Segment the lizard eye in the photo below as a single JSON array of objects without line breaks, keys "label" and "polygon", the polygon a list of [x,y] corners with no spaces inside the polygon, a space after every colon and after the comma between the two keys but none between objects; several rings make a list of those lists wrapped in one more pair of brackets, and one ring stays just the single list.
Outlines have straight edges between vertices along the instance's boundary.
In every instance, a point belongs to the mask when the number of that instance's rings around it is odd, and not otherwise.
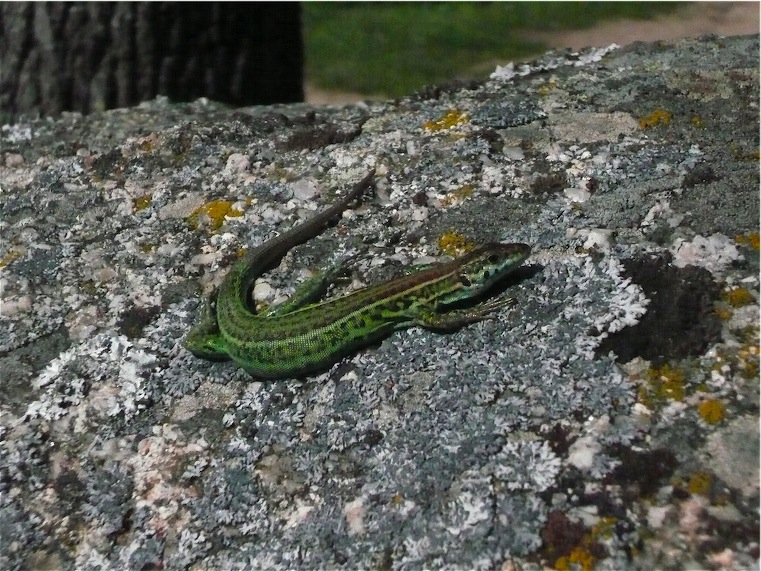
[{"label": "lizard eye", "polygon": [[462,274],[459,276],[459,280],[462,285],[466,287],[470,287],[471,285],[471,280],[466,275]]}]

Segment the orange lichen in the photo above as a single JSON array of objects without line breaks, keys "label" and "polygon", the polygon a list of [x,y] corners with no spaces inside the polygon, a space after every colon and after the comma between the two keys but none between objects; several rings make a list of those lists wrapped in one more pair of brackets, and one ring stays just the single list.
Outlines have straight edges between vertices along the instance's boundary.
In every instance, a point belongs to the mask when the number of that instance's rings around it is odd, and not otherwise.
[{"label": "orange lichen", "polygon": [[660,125],[669,125],[672,118],[672,114],[664,110],[659,108],[649,115],[639,119],[639,124],[642,129],[651,128]]},{"label": "orange lichen", "polygon": [[716,424],[722,421],[725,417],[726,406],[721,401],[714,399],[709,399],[704,401],[698,405],[698,411],[702,419],[709,424]]},{"label": "orange lichen", "polygon": [[424,122],[423,126],[426,130],[434,132],[448,129],[457,125],[465,123],[468,119],[468,115],[454,108],[441,118],[436,120]]},{"label": "orange lichen", "polygon": [[446,254],[453,256],[461,256],[474,248],[474,244],[470,242],[463,236],[455,232],[447,232],[440,237],[438,241],[438,246],[440,250]]}]

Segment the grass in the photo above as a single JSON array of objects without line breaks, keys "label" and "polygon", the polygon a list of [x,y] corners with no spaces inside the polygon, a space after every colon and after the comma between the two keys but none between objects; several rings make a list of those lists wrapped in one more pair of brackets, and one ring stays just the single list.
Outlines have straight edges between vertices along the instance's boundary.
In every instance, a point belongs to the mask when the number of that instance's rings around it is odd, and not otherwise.
[{"label": "grass", "polygon": [[665,2],[415,2],[407,3],[395,2],[341,3],[307,2],[302,4],[306,59],[306,81],[321,88],[392,97],[408,94],[425,85],[458,78],[485,77],[500,62],[523,59],[543,52],[547,46],[521,38],[522,32],[534,30],[548,31],[582,29],[602,21],[621,18],[644,19],[679,8],[684,4]]}]

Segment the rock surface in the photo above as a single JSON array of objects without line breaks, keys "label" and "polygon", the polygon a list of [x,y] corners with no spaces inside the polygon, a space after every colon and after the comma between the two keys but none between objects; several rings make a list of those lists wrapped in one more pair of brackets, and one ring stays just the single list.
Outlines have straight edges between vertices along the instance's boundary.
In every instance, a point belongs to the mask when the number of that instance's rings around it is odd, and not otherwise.
[{"label": "rock surface", "polygon": [[[160,99],[131,109],[4,126],[0,134],[0,564],[3,569],[542,569],[748,569],[758,560],[759,38],[751,35],[552,53],[525,65],[500,67],[487,82],[441,86],[396,101],[317,109],[302,105],[231,110],[207,101],[175,106]],[[376,191],[333,228],[289,254],[256,288],[266,304],[284,300],[312,268],[351,258],[352,287],[383,280],[410,264],[486,241],[521,241],[533,246],[532,257],[508,284],[516,306],[489,320],[445,336],[417,328],[399,332],[318,375],[299,380],[257,382],[231,364],[198,361],[180,345],[208,293],[238,253],[323,208],[373,166],[378,172]]]}]

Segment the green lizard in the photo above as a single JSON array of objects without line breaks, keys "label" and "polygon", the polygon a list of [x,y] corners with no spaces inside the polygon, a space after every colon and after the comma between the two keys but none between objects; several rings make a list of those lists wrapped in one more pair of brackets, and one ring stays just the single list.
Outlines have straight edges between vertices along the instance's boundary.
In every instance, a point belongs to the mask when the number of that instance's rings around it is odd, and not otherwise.
[{"label": "green lizard", "polygon": [[256,278],[277,263],[289,249],[315,236],[369,186],[375,174],[373,169],[339,202],[300,225],[265,242],[232,267],[220,287],[208,300],[202,320],[191,329],[185,341],[185,347],[198,357],[213,360],[233,360],[251,375],[260,378],[284,378],[301,376],[323,370],[360,348],[384,337],[393,331],[417,325],[436,330],[452,330],[487,318],[489,314],[512,303],[509,298],[500,297],[469,309],[451,308],[451,304],[476,297],[520,265],[530,254],[529,245],[493,243],[486,244],[453,261],[434,265],[384,283],[364,288],[334,299],[319,301],[337,272],[337,268],[317,275],[303,284],[289,300],[256,315],[249,297]]}]

